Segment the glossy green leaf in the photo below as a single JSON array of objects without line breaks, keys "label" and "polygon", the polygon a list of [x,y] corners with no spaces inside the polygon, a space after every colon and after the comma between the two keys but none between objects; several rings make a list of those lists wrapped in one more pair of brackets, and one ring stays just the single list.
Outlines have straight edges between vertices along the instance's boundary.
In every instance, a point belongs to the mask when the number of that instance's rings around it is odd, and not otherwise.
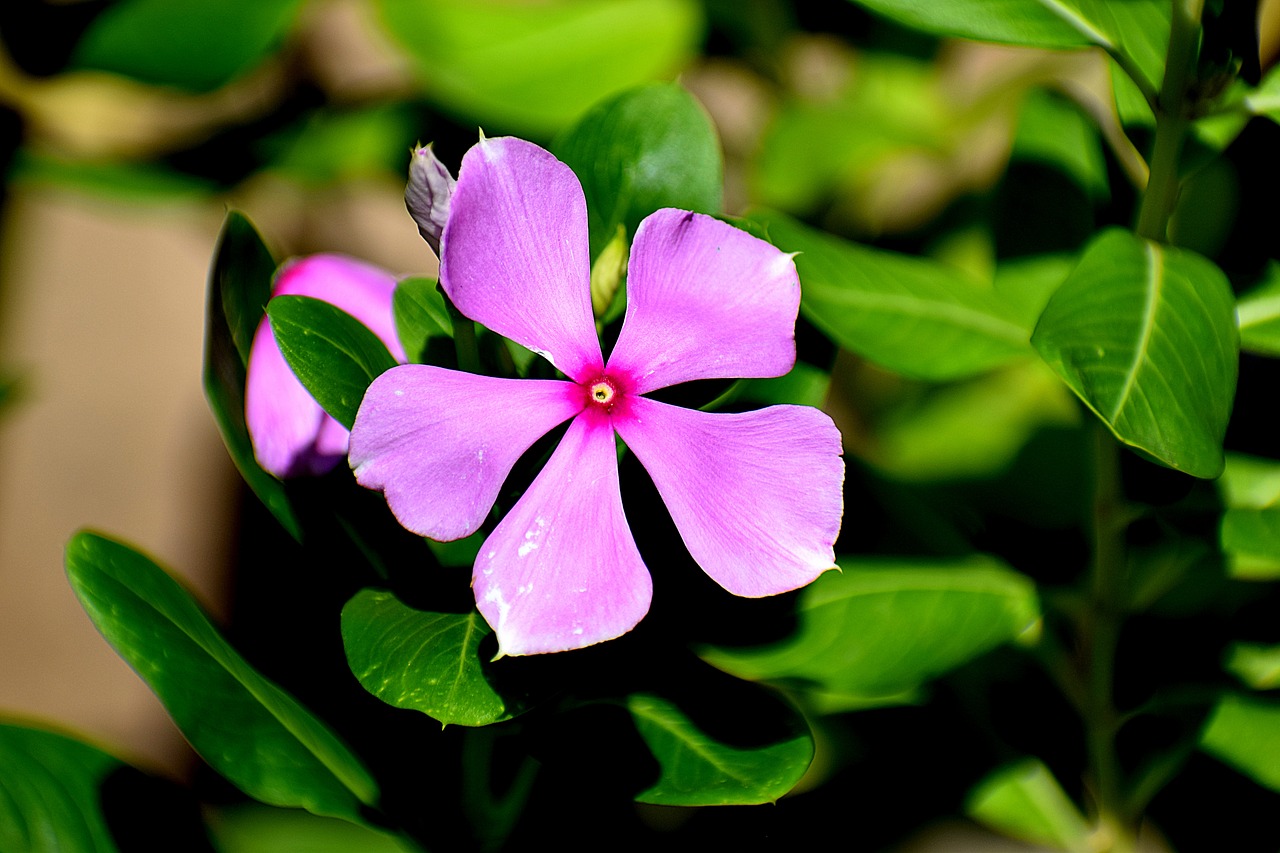
[{"label": "glossy green leaf", "polygon": [[811,687],[871,706],[902,696],[952,668],[1036,628],[1040,616],[1033,582],[992,558],[976,556],[965,560],[840,560],[841,572],[827,572],[802,592],[799,601],[799,628],[792,638],[772,646],[753,649],[712,648],[702,651],[703,657],[717,667],[742,678],[780,682],[801,688]]},{"label": "glossy green leaf", "polygon": [[351,428],[361,401],[370,383],[383,372],[398,364],[378,336],[353,317],[330,303],[310,297],[289,295],[272,298],[267,308],[273,332],[281,352],[296,376],[326,412],[347,428]]},{"label": "glossy green leaf", "polygon": [[938,35],[1048,48],[1101,47],[1124,62],[1140,78],[1136,81],[1151,93],[1158,90],[1170,31],[1170,5],[1160,0],[853,0],[860,5],[905,25]]},{"label": "glossy green leaf", "polygon": [[0,723],[0,849],[10,853],[42,853],[47,850],[68,853],[113,853],[118,850],[103,813],[101,785],[110,775],[129,766],[112,756],[76,739],[49,731],[17,725]]},{"label": "glossy green leaf", "polygon": [[296,16],[302,0],[121,0],[106,7],[77,44],[71,58],[71,67],[98,69],[133,77],[143,82],[204,92],[224,85],[261,62],[282,41]]},{"label": "glossy green leaf", "polygon": [[453,338],[452,324],[444,298],[438,289],[436,279],[415,277],[402,280],[395,287],[392,305],[397,334],[401,344],[411,361],[421,361],[431,337]]},{"label": "glossy green leaf", "polygon": [[342,611],[341,629],[349,667],[366,690],[390,705],[422,712],[446,725],[481,726],[511,718],[520,708],[503,697],[491,684],[488,668],[479,654],[480,642],[493,631],[476,611],[465,614],[441,613],[417,610],[402,603],[390,592],[365,589],[347,602]]},{"label": "glossy green leaf", "polygon": [[1049,301],[1031,341],[1050,366],[1119,439],[1171,467],[1202,478],[1215,478],[1223,469],[1222,441],[1233,400],[1237,376],[1238,346],[1233,297],[1225,276],[1213,263],[1193,253],[1144,240],[1127,231],[1112,229],[1092,240],[1077,267]]},{"label": "glossy green leaf", "polygon": [[1265,356],[1280,357],[1280,262],[1273,261],[1269,262],[1261,281],[1248,292],[1239,298],[1237,305],[1241,349]]},{"label": "glossy green leaf", "polygon": [[225,220],[215,253],[206,299],[203,380],[205,395],[228,452],[244,480],[284,528],[296,539],[301,536],[301,528],[280,481],[262,469],[257,463],[245,422],[244,401],[246,367],[253,335],[269,300],[276,264],[252,223],[241,213],[231,210]]},{"label": "glossy green leaf", "polygon": [[582,182],[588,208],[592,258],[596,257],[622,224],[629,240],[641,220],[659,208],[672,207],[712,214],[720,211],[723,180],[723,165],[718,138],[708,115],[689,93],[676,84],[652,84],[628,91],[593,108],[557,139],[553,149],[557,156],[572,168]]},{"label": "glossy green leaf", "polygon": [[482,122],[490,132],[515,130],[545,136],[560,130],[600,100],[643,82],[672,78],[695,52],[702,29],[700,6],[692,0],[556,0],[515,4],[498,0],[377,0],[376,4],[386,28],[408,54],[421,77],[428,95],[455,111]]},{"label": "glossy green leaf", "polygon": [[1046,766],[1037,759],[1027,759],[1002,768],[985,778],[970,794],[965,809],[968,815],[1007,836],[1055,850],[1088,853],[1092,850],[1089,825]]},{"label": "glossy green leaf", "polygon": [[323,722],[256,670],[231,647],[188,592],[152,560],[120,543],[90,532],[80,532],[67,544],[66,569],[72,588],[99,631],[159,697],[181,731],[206,762],[247,794],[270,805],[301,807],[318,814],[358,821],[362,803],[372,806],[378,798],[378,786],[363,765]]},{"label": "glossy green leaf", "polygon": [[945,380],[974,375],[1030,353],[1028,328],[1017,319],[1016,313],[981,284],[951,268],[927,260],[864,247],[811,229],[779,213],[760,213],[751,217],[766,226],[771,241],[784,251],[799,252],[796,262],[802,285],[802,312],[840,345],[894,371],[917,378]]},{"label": "glossy green leaf", "polygon": [[[723,741],[701,728],[674,703],[652,694],[634,694],[627,698],[627,707],[640,734],[660,765],[661,773],[656,783],[636,796],[639,802],[663,805],[693,806],[704,805],[747,805],[774,802],[793,788],[812,762],[814,751],[812,738],[798,716],[793,730],[765,743],[737,744]],[[750,713],[750,709],[738,708],[737,713]]]},{"label": "glossy green leaf", "polygon": [[285,809],[273,809],[255,805],[233,807],[220,811],[214,829],[220,853],[361,853],[410,853],[417,849],[393,836],[365,827],[330,818],[319,817],[302,811]]},{"label": "glossy green leaf", "polygon": [[1280,688],[1280,646],[1238,643],[1231,647],[1225,667],[1250,687],[1256,690],[1272,690]]},{"label": "glossy green leaf", "polygon": [[1200,744],[1201,748],[1267,788],[1280,793],[1280,728],[1280,702],[1229,694],[1222,697],[1212,713],[1202,733]]}]

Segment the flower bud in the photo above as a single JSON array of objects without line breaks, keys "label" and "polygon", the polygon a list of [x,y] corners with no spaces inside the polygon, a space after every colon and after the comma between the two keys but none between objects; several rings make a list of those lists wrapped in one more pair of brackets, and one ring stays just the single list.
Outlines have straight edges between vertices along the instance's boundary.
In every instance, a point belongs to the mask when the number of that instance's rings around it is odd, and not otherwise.
[{"label": "flower bud", "polygon": [[450,201],[456,182],[445,166],[435,156],[430,145],[417,147],[413,150],[405,193],[406,207],[417,224],[420,233],[438,256],[440,248],[440,238],[448,215]]}]

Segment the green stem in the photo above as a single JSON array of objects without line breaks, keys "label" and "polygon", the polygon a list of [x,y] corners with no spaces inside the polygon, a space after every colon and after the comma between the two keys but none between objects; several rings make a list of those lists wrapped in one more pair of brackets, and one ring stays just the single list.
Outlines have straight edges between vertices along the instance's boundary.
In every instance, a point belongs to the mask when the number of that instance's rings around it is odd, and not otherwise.
[{"label": "green stem", "polygon": [[1093,779],[1099,827],[1107,839],[1107,846],[1100,848],[1111,853],[1133,853],[1136,838],[1134,819],[1126,809],[1123,775],[1116,755],[1115,740],[1121,721],[1113,700],[1114,664],[1125,603],[1125,568],[1126,558],[1124,536],[1129,517],[1122,498],[1119,471],[1119,446],[1106,429],[1099,423],[1095,428],[1095,475],[1092,524],[1093,558],[1089,607],[1082,622],[1082,639],[1086,656],[1085,696],[1082,711],[1086,733],[1090,769]]},{"label": "green stem", "polygon": [[1151,240],[1164,241],[1179,192],[1179,161],[1186,133],[1190,125],[1187,106],[1187,96],[1196,57],[1204,0],[1173,0],[1170,39],[1162,86],[1155,103],[1156,127],[1148,180],[1137,219],[1136,230],[1139,235]]},{"label": "green stem", "polygon": [[482,373],[475,328],[475,323],[460,312],[441,288],[441,292],[452,323],[453,337],[459,370],[477,374]]}]

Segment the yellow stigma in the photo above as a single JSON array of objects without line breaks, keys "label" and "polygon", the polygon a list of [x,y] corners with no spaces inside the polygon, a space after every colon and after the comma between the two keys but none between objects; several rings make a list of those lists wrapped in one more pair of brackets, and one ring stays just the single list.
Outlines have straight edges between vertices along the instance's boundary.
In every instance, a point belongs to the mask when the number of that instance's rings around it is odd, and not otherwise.
[{"label": "yellow stigma", "polygon": [[589,392],[593,401],[597,404],[602,405],[606,405],[610,403],[615,395],[615,391],[609,383],[604,381],[600,381],[595,383],[590,387]]}]

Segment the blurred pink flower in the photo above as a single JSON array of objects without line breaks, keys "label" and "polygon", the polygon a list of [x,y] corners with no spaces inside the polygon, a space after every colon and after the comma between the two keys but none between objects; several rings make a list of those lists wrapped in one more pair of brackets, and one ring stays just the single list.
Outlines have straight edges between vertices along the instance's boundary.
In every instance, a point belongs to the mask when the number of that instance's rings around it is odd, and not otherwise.
[{"label": "blurred pink flower", "polygon": [[[348,431],[324,411],[294,375],[277,346],[268,318],[264,316],[255,332],[248,365],[245,395],[246,422],[257,460],[262,467],[279,478],[327,473],[347,455]],[[396,334],[392,310],[392,295],[397,281],[389,272],[341,255],[319,254],[291,261],[282,267],[275,280],[272,295],[300,295],[325,300],[353,316],[377,334],[399,362],[407,360]]]}]

